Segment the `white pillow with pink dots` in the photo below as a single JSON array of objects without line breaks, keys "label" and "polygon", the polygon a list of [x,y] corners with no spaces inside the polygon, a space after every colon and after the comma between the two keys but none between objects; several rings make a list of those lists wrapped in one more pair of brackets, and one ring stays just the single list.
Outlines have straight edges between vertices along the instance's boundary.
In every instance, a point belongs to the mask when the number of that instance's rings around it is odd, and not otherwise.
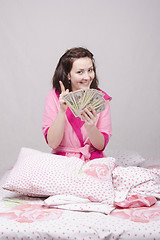
[{"label": "white pillow with pink dots", "polygon": [[97,201],[99,202],[104,201],[109,204],[112,204],[114,200],[114,191],[112,181],[112,172],[115,166],[113,158],[103,158],[92,160],[87,163],[80,159],[76,157],[69,157],[57,155],[49,153],[45,153],[40,151],[28,148],[22,148],[19,154],[18,158],[5,183],[3,186],[4,189],[16,192],[24,195],[44,197],[53,195],[62,194],[68,194],[90,199],[92,201]]},{"label": "white pillow with pink dots", "polygon": [[123,167],[132,166],[140,166],[145,160],[140,154],[134,151],[124,150],[108,150],[105,152],[106,156],[107,157],[111,157],[115,158],[115,163],[119,166],[125,166]]}]

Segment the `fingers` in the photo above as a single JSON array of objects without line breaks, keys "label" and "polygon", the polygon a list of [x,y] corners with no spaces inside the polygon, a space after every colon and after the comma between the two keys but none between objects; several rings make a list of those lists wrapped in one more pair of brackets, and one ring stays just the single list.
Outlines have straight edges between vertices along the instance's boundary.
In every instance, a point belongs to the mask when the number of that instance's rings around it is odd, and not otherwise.
[{"label": "fingers", "polygon": [[92,114],[89,110],[85,108],[82,113],[82,115],[86,117],[87,119],[91,119],[93,115]]},{"label": "fingers", "polygon": [[64,99],[63,100],[63,96],[67,93],[69,93],[69,89],[64,90],[66,89],[65,88],[62,82],[63,81],[59,81],[60,86],[61,90],[61,93],[59,98],[60,108],[61,110],[65,112],[66,111],[68,107]]},{"label": "fingers", "polygon": [[81,114],[83,121],[84,121],[90,125],[91,125],[95,124],[97,117],[97,115],[95,109],[92,107],[91,106],[89,111],[86,107],[82,112]]},{"label": "fingers", "polygon": [[62,94],[64,91],[65,93],[65,88],[62,82],[63,81],[59,81],[61,89]]},{"label": "fingers", "polygon": [[84,114],[90,118],[90,119],[98,117],[97,116],[97,114],[95,110],[91,105],[88,110],[86,107],[83,111]]},{"label": "fingers", "polygon": [[65,88],[62,82],[63,81],[59,81],[61,89],[61,93],[69,93],[69,89],[64,90],[66,89]]},{"label": "fingers", "polygon": [[95,118],[97,117],[97,114],[93,106],[90,106],[90,110],[92,111],[90,111]]}]

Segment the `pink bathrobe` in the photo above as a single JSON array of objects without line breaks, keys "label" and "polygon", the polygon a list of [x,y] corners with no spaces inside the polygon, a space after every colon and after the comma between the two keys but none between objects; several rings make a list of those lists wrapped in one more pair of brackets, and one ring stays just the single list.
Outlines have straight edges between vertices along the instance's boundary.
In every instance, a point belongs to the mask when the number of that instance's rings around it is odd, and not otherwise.
[{"label": "pink bathrobe", "polygon": [[[105,144],[104,149],[100,151],[94,148],[90,142],[89,138],[88,138],[86,130],[84,126],[84,121],[81,121],[81,119],[75,117],[69,108],[67,109],[65,119],[65,129],[63,138],[60,144],[56,149],[52,149],[52,153],[61,155],[65,156],[75,156],[84,160],[85,161],[91,160],[91,159],[104,157],[103,151],[105,148],[112,134],[111,119],[110,114],[110,110],[109,101],[112,99],[106,93],[101,90],[105,94],[104,97],[107,101],[106,109],[102,113],[97,114],[97,118],[96,125],[100,132],[104,135],[105,139]],[[42,127],[43,131],[46,141],[47,141],[47,134],[48,130],[54,121],[57,115],[59,107],[59,94],[52,88],[47,95],[46,100],[43,117],[42,123]]]}]

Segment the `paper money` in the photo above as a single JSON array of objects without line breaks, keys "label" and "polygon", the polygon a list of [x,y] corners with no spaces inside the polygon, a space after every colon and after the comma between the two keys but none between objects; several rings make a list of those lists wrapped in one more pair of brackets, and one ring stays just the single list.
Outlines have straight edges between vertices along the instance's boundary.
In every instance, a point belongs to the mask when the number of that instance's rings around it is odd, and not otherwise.
[{"label": "paper money", "polygon": [[91,110],[91,106],[94,108],[97,114],[105,110],[106,104],[106,100],[103,98],[104,94],[96,89],[89,89],[85,90],[78,90],[73,92],[67,93],[63,96],[64,101],[66,102],[68,106],[76,117],[81,117],[81,113],[83,109],[87,108],[90,112]]}]

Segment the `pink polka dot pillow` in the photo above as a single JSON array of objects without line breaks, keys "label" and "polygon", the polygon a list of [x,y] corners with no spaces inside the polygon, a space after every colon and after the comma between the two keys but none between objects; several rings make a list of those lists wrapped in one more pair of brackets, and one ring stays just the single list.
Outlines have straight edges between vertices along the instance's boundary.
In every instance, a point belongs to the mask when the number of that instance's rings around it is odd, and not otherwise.
[{"label": "pink polka dot pillow", "polygon": [[56,155],[48,153],[44,153],[39,151],[27,148],[22,148],[19,154],[18,159],[10,173],[3,187],[4,189],[16,192],[24,195],[44,197],[59,194],[68,194],[90,199],[94,201],[105,201],[109,204],[112,204],[114,199],[114,191],[112,183],[112,177],[111,175],[115,165],[113,158],[106,158],[96,159],[86,163],[80,159],[75,157],[69,157]]},{"label": "pink polka dot pillow", "polygon": [[125,166],[123,167],[130,166],[139,166],[146,160],[143,157],[139,155],[139,153],[133,151],[123,150],[110,150],[106,151],[106,157],[111,157],[115,158],[115,163],[119,166]]}]

